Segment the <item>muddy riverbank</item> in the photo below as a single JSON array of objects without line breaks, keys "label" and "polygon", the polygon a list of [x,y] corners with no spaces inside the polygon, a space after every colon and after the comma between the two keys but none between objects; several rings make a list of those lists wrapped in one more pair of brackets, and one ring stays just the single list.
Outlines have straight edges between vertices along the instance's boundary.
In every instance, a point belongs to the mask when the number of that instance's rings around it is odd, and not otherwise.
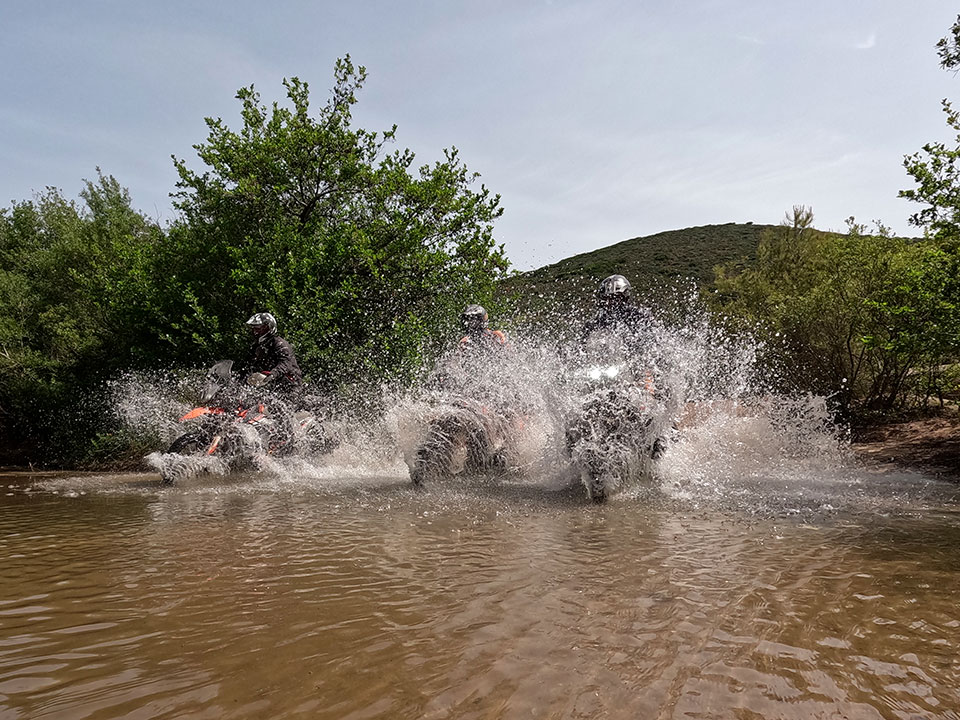
[{"label": "muddy riverbank", "polygon": [[888,422],[854,429],[852,433],[852,447],[857,457],[869,465],[907,468],[960,482],[960,415],[948,415],[909,419],[898,422]]}]

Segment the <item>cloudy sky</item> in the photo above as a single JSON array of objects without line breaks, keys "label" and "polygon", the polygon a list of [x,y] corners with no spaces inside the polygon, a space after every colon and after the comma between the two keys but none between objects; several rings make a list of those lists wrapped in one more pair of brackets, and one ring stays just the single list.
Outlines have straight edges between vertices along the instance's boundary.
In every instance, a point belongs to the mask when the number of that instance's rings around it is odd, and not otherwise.
[{"label": "cloudy sky", "polygon": [[164,0],[160,2],[4,0],[0,7],[2,87],[0,106],[0,208],[51,185],[76,198],[83,178],[94,177],[97,165],[128,187],[137,208],[165,223],[174,217],[168,196],[176,180],[170,156],[196,158],[191,146],[207,137],[203,117],[213,116],[239,127],[237,89],[253,83],[266,101],[283,100],[282,78],[296,76],[309,82],[317,104],[326,98],[335,59],[348,53],[370,73],[354,115],[357,125],[376,131],[398,124],[397,147],[410,147],[423,165],[441,158],[444,147],[456,146],[469,167],[501,198],[505,211],[496,232],[516,267],[524,270],[639,235],[703,224],[733,222],[777,223],[794,204],[810,205],[820,229],[842,229],[849,215],[864,223],[879,219],[900,233],[917,234],[906,223],[914,209],[896,193],[912,185],[901,160],[930,140],[950,140],[938,102],[960,95],[960,78],[939,69],[934,47],[960,12],[955,3],[929,0],[589,0],[453,0],[320,2]]}]

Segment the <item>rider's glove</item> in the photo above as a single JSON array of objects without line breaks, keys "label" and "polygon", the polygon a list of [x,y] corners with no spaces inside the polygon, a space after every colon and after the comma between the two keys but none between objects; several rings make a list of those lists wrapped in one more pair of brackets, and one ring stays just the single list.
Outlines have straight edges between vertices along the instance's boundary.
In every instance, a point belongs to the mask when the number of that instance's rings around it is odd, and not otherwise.
[{"label": "rider's glove", "polygon": [[272,380],[272,374],[258,372],[254,372],[247,376],[246,381],[246,385],[253,387],[260,387]]}]

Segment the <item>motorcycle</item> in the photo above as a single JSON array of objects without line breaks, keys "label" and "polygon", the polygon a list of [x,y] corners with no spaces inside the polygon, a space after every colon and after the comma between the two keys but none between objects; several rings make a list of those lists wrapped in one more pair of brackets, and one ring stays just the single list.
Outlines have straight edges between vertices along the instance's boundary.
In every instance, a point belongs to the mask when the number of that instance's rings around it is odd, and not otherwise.
[{"label": "motorcycle", "polygon": [[522,426],[522,419],[517,415],[477,400],[461,396],[445,397],[439,404],[438,411],[429,422],[410,465],[410,477],[416,487],[428,482],[457,475],[475,475],[510,472],[517,464],[512,441]]},{"label": "motorcycle", "polygon": [[[279,400],[268,406],[262,399],[262,387],[266,384],[268,373],[252,373],[244,385],[239,383],[232,376],[232,360],[224,360],[216,364],[207,372],[200,398],[200,404],[182,416],[179,420],[192,426],[189,430],[175,439],[167,450],[167,454],[217,460],[229,471],[239,471],[255,465],[259,456],[281,456],[299,453],[318,454],[331,451],[337,444],[314,413],[304,410],[289,412]],[[169,485],[186,474],[184,463],[166,463],[161,471],[161,483]]]},{"label": "motorcycle", "polygon": [[627,362],[594,363],[573,372],[575,387],[579,392],[579,401],[566,425],[565,438],[568,455],[586,489],[588,498],[597,503],[604,502],[621,487],[628,478],[645,474],[651,460],[659,459],[666,447],[658,426],[664,410],[654,390],[652,377],[646,372],[636,372]]}]

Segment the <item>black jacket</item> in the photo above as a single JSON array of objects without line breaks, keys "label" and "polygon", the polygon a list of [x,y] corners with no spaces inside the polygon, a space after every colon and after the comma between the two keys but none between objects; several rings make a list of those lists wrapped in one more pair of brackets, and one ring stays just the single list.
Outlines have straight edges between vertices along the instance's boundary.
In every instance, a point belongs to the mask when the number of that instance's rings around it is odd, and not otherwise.
[{"label": "black jacket", "polygon": [[302,379],[302,373],[297,362],[294,351],[290,343],[276,335],[265,335],[257,340],[250,348],[250,355],[246,370],[250,372],[263,372],[275,376],[272,382],[279,382],[295,386],[301,385]]},{"label": "black jacket", "polygon": [[645,307],[628,304],[616,308],[598,310],[594,317],[585,324],[580,335],[581,342],[586,341],[592,333],[599,331],[610,331],[630,337],[636,342],[642,343],[649,342],[654,321],[651,311]]}]

